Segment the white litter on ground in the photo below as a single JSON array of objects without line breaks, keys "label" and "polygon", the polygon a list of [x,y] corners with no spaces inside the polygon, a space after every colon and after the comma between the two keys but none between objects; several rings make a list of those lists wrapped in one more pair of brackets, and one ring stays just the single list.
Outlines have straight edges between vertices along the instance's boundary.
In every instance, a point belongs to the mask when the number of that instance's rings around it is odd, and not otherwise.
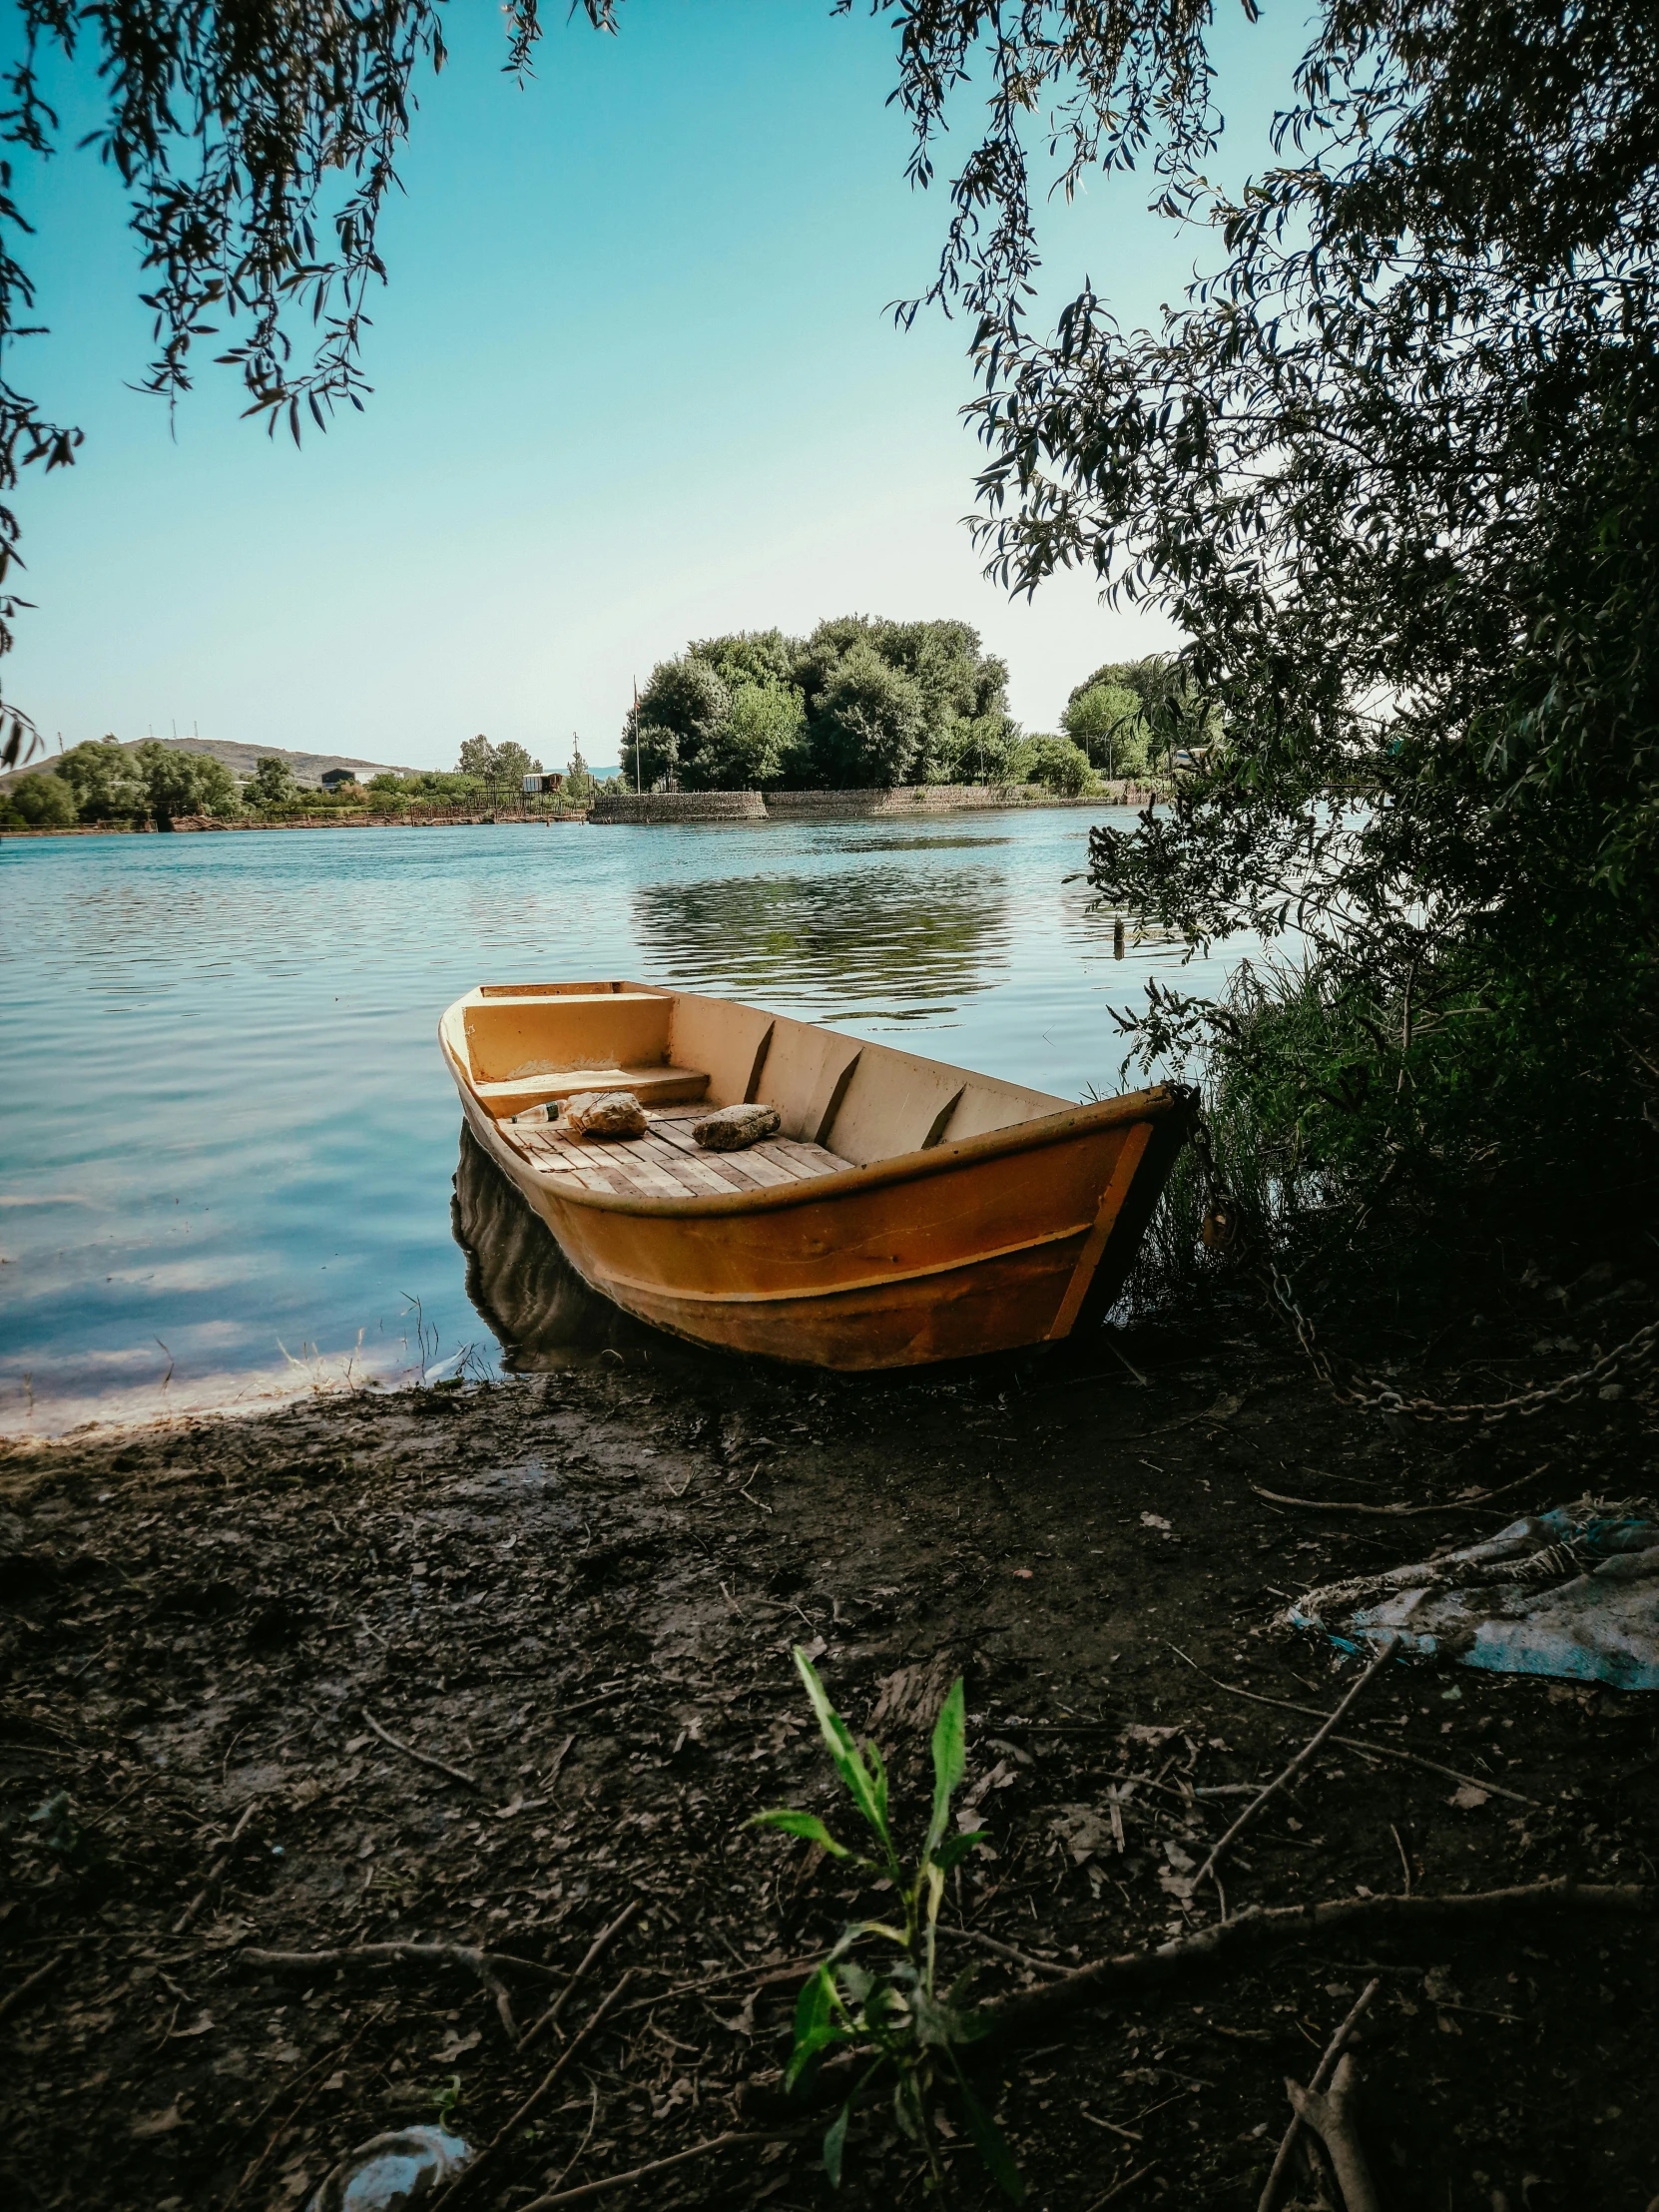
[{"label": "white litter on ground", "polygon": [[1623,1689],[1659,1689],[1659,1520],[1646,1500],[1617,1505],[1587,1500],[1521,1519],[1480,1543],[1436,1554],[1426,1561],[1309,1591],[1292,1603],[1284,1617],[1298,1626],[1321,1630],[1343,1649],[1354,1650],[1393,1632],[1404,1652],[1490,1671],[1598,1681]]}]

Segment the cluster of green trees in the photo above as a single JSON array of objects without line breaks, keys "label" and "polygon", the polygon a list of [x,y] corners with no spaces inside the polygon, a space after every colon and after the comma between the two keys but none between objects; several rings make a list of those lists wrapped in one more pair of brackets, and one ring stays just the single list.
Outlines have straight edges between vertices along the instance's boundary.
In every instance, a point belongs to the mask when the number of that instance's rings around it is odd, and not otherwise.
[{"label": "cluster of green trees", "polygon": [[543,773],[542,762],[513,740],[497,746],[482,733],[462,742],[455,770],[398,774],[387,772],[372,777],[366,789],[366,803],[465,805],[516,803],[521,796],[524,776]]},{"label": "cluster of green trees", "polygon": [[1091,765],[1108,778],[1132,778],[1169,774],[1180,755],[1212,742],[1219,733],[1219,720],[1212,704],[1200,702],[1174,655],[1156,655],[1129,662],[1103,664],[1072,690],[1060,721],[1068,738],[1085,753]]},{"label": "cluster of green trees", "polygon": [[276,757],[263,758],[245,785],[215,756],[184,751],[150,740],[129,749],[110,736],[99,742],[87,742],[55,758],[47,769],[21,777],[0,794],[0,829],[51,829],[83,824],[129,825],[150,820],[165,824],[188,817],[233,818],[249,810],[276,812],[299,807],[364,805],[367,797],[357,786],[343,786],[328,794],[304,790],[296,782],[287,763]]},{"label": "cluster of green trees", "polygon": [[[544,773],[542,762],[513,740],[497,746],[481,735],[463,742],[455,771],[397,775],[385,772],[371,778],[365,794],[369,803],[416,804],[515,804],[522,796],[522,779],[527,775]],[[569,803],[582,806],[601,787],[581,754],[579,743],[573,741],[573,752],[565,774],[560,796]]]},{"label": "cluster of green trees", "polygon": [[128,749],[112,738],[80,745],[54,760],[49,770],[22,777],[0,795],[0,828],[58,828],[78,824],[122,824],[151,819],[166,821],[188,816],[230,816],[242,811],[242,798],[233,772],[213,756],[178,751],[153,740]]},{"label": "cluster of green trees", "polygon": [[[250,811],[271,814],[422,804],[491,805],[518,801],[524,775],[542,773],[541,763],[514,741],[496,747],[482,735],[464,741],[455,771],[373,776],[367,786],[347,782],[322,791],[299,786],[288,763],[275,756],[260,759],[253,775],[243,784],[214,756],[182,751],[152,740],[128,749],[111,737],[80,745],[0,792],[0,829],[52,829],[84,824],[124,825],[150,820],[162,823],[197,816],[227,819]],[[576,748],[563,789],[579,803],[599,787]]]},{"label": "cluster of green trees", "polygon": [[[560,797],[580,807],[601,790],[663,785],[690,790],[882,787],[902,782],[1037,784],[1069,797],[1097,791],[1102,777],[1142,777],[1165,763],[1171,747],[1168,701],[1179,690],[1173,662],[1160,658],[1103,666],[1073,689],[1062,719],[1064,735],[1024,734],[1006,711],[1006,665],[984,652],[974,629],[958,622],[900,624],[855,617],[824,623],[804,641],[775,630],[700,641],[656,668],[625,728],[624,776],[601,785],[575,742]],[[264,757],[244,784],[215,757],[149,742],[127,749],[112,737],[77,747],[0,792],[0,830],[320,810],[517,804],[525,775],[543,774],[542,763],[515,741],[495,745],[481,734],[463,742],[454,770],[379,775],[318,791],[298,784],[285,760]]]},{"label": "cluster of green trees", "polygon": [[[680,657],[658,664],[623,727],[623,785],[694,790],[881,788],[910,783],[1042,783],[1062,793],[1095,789],[1093,763],[1124,743],[1092,708],[1065,737],[1024,735],[1007,710],[1007,667],[984,650],[977,631],[958,621],[898,623],[861,615],[823,621],[808,638],[792,638],[775,629],[694,641]],[[1110,730],[1104,745],[1080,742],[1097,728]],[[1148,755],[1145,743],[1133,756],[1137,769]]]}]

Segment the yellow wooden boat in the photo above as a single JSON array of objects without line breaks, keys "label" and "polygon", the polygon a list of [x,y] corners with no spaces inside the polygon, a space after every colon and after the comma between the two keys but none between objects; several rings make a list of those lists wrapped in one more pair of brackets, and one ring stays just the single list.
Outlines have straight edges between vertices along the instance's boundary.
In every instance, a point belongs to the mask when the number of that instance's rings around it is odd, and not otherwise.
[{"label": "yellow wooden boat", "polygon": [[[1169,1086],[1084,1105],[724,999],[621,980],[479,986],[445,1011],[438,1035],[473,1133],[549,1228],[580,1277],[629,1313],[684,1338],[724,1350],[846,1371],[908,1367],[1060,1340],[1103,1316],[1119,1291],[1191,1118],[1191,1094]],[[651,1116],[646,1136],[626,1141],[585,1140],[533,1110],[606,1089],[632,1091]],[[692,1140],[691,1123],[712,1108],[743,1101],[776,1106],[782,1133],[742,1152],[706,1153]]]}]

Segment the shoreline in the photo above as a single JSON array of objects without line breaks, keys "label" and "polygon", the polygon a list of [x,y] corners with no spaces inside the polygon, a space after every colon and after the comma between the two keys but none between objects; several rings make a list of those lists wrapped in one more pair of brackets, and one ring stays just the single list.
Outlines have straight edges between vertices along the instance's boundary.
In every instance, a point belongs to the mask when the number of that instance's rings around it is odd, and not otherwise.
[{"label": "shoreline", "polygon": [[1116,780],[1095,794],[1073,797],[1051,793],[1040,787],[917,786],[827,792],[605,794],[588,810],[521,811],[432,808],[380,813],[316,812],[272,819],[181,817],[168,824],[116,822],[0,829],[0,842],[61,837],[236,833],[316,829],[362,830],[586,824],[594,827],[741,826],[763,823],[929,817],[946,813],[1137,808],[1167,802],[1173,787],[1160,781]]},{"label": "shoreline", "polygon": [[328,812],[272,819],[181,817],[164,826],[154,822],[79,824],[36,829],[0,828],[0,840],[93,835],[157,835],[207,833],[238,833],[314,829],[412,829],[491,826],[550,826],[587,821],[586,814],[571,812],[544,814],[431,810],[423,814],[356,814]]}]

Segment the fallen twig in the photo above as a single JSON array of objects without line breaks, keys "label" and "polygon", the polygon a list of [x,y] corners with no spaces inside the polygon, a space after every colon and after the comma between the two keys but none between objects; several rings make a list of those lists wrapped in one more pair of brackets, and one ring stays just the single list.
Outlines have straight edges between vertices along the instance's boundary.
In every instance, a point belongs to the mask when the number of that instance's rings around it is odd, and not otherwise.
[{"label": "fallen twig", "polygon": [[1027,1968],[1053,1975],[1063,1975],[1073,1969],[1057,1962],[1041,1959],[979,1932],[955,1927],[943,1932],[960,1939],[977,1945]]},{"label": "fallen twig", "polygon": [[1398,1638],[1391,1634],[1385,1637],[1368,1666],[1330,1716],[1284,1770],[1261,1790],[1212,1848],[1209,1855],[1191,1881],[1194,1894],[1205,1880],[1214,1878],[1216,1868],[1236,1837],[1245,1829],[1268,1802],[1302,1771],[1381,1670],[1393,1658],[1398,1648]]},{"label": "fallen twig", "polygon": [[556,2192],[582,2157],[592,2136],[597,2123],[600,2101],[600,2086],[595,2082],[592,2088],[588,2121],[577,2147],[552,2182],[551,2190]]},{"label": "fallen twig", "polygon": [[1109,1337],[1103,1335],[1101,1340],[1119,1361],[1133,1379],[1137,1386],[1145,1387],[1149,1386],[1148,1377],[1141,1373]]},{"label": "fallen twig", "polygon": [[562,1720],[572,1714],[583,1712],[596,1706],[630,1694],[635,1686],[631,1684],[622,1684],[565,1707],[556,1709],[542,1716],[544,1721]]},{"label": "fallen twig", "polygon": [[[1153,2172],[1158,2162],[1156,2158],[1132,2172],[1116,2183],[1088,2206],[1088,2212],[1101,2212],[1101,2208],[1114,2201],[1125,2193],[1138,2182]],[[528,2206],[524,2212],[534,2212],[534,2208]]]},{"label": "fallen twig", "polygon": [[228,1870],[237,1846],[262,1801],[256,1796],[246,1806],[231,1836],[211,1868],[206,1883],[175,1923],[172,1932],[175,1936],[182,1935],[206,1903]]},{"label": "fallen twig", "polygon": [[[1415,1754],[1369,1739],[1335,1734],[1330,1740],[1368,1756],[1410,1764],[1435,1774],[1528,1807],[1537,1807],[1541,1802],[1525,1796],[1489,1778],[1471,1776]],[[1169,1648],[1225,1694],[1316,1718],[1327,1718],[1320,1709],[1255,1692],[1211,1675],[1177,1646],[1170,1644]]]},{"label": "fallen twig", "polygon": [[406,1744],[386,1730],[365,1707],[361,1716],[373,1734],[414,1762],[462,1784],[475,1792],[481,1792],[482,1786],[476,1778]]},{"label": "fallen twig", "polygon": [[1424,1925],[1435,1919],[1476,1921],[1494,1916],[1552,1908],[1629,1917],[1659,1912],[1659,1887],[1643,1885],[1595,1885],[1551,1878],[1535,1884],[1477,1893],[1337,1899],[1317,1904],[1265,1909],[1251,1908],[1231,1919],[1154,1947],[1092,1962],[1041,1988],[1017,1993],[986,2009],[990,2030],[974,2051],[1011,2046],[1033,2033],[1047,2033],[1059,2017],[1107,2001],[1120,1988],[1216,1965],[1234,1951],[1264,1943],[1292,1941],[1356,1928]]},{"label": "fallen twig", "polygon": [[548,1769],[541,1779],[539,1786],[544,1794],[550,1794],[556,1784],[564,1762],[577,1740],[575,1733],[566,1736],[559,1746]]},{"label": "fallen twig", "polygon": [[[348,2037],[342,2038],[307,2070],[311,2078],[310,2084],[270,2138],[265,2148],[245,2171],[242,2178],[226,2200],[224,2212],[230,2212],[256,2179],[294,2120],[319,2091],[328,2067],[349,2054],[366,2031],[391,2008],[388,2002],[367,2014]],[[279,2098],[280,2093],[269,2101],[251,2126],[265,2117]],[[283,2087],[290,2090],[298,2084],[290,2082]]]},{"label": "fallen twig", "polygon": [[1121,1734],[1124,1724],[1120,1721],[1072,1722],[1039,1722],[989,1717],[984,1725],[986,1735],[1009,1733],[1070,1735]]},{"label": "fallen twig", "polygon": [[[1328,2086],[1361,2019],[1382,1986],[1380,1978],[1373,1977],[1333,2036],[1309,2084],[1310,2093],[1319,2093]],[[1303,2121],[1299,2110],[1287,2127],[1259,2200],[1257,2212],[1276,2212]]]},{"label": "fallen twig", "polygon": [[1317,2133],[1329,2152],[1348,2212],[1382,2212],[1381,2203],[1358,2132],[1355,2111],[1357,2084],[1352,2054],[1344,2053],[1338,2063],[1330,2091],[1324,2094],[1302,2088],[1287,2076],[1286,2088],[1299,2120]]},{"label": "fallen twig", "polygon": [[536,2198],[521,2208],[519,2212],[548,2212],[551,2207],[572,2205],[709,2156],[729,2147],[798,2139],[801,2130],[782,2132],[729,2131],[722,2135],[622,2173]]},{"label": "fallen twig", "polygon": [[1413,1506],[1397,1502],[1382,1505],[1360,1502],[1305,1499],[1277,1493],[1253,1481],[1248,1485],[1261,1496],[1278,1504],[1330,1512],[1353,1513],[1376,1517],[1412,1517],[1427,1514],[1464,1513],[1475,1509],[1492,1499],[1505,1496],[1533,1481],[1545,1469],[1539,1468],[1513,1482],[1481,1492],[1457,1502]]},{"label": "fallen twig", "polygon": [[626,1906],[613,1922],[596,1936],[564,1987],[549,2008],[523,2034],[518,2047],[522,2053],[545,2028],[556,2026],[565,2006],[589,1971],[613,1941],[634,1920],[642,1909],[641,1902],[637,1899]]},{"label": "fallen twig", "polygon": [[249,1964],[303,1970],[312,1967],[386,1962],[404,1958],[421,1962],[454,1962],[476,1973],[516,1971],[554,1982],[562,1977],[559,1970],[542,1962],[510,1954],[486,1951],[461,1943],[385,1941],[324,1950],[302,1952],[246,1947],[237,1956]]},{"label": "fallen twig", "polygon": [[1133,2129],[1120,2125],[1092,2112],[1086,2106],[1079,2104],[1078,2109],[1080,2116],[1086,2121],[1104,2130],[1112,2132],[1132,2142],[1139,2142],[1143,2139],[1141,2134]]},{"label": "fallen twig", "polygon": [[75,1942],[61,1948],[43,1964],[0,1999],[0,2019],[4,2018],[36,1988],[50,1978],[78,1946]]},{"label": "fallen twig", "polygon": [[621,1977],[572,2038],[542,2080],[472,2162],[458,2173],[443,2194],[443,2202],[449,2203],[463,2191],[469,2189],[502,2147],[552,2090],[582,2048],[613,2011],[635,1977],[636,1968],[626,1968]]},{"label": "fallen twig", "polygon": [[503,1975],[510,1970],[550,1980],[559,1979],[557,1970],[537,1961],[486,1951],[465,1944],[388,1941],[314,1952],[292,1952],[247,1947],[237,1955],[246,1964],[297,1970],[329,1966],[389,1963],[399,1961],[457,1964],[474,1974],[492,1994],[505,2032],[516,2045],[519,2034]]},{"label": "fallen twig", "polygon": [[1393,1823],[1389,1823],[1389,1831],[1395,1843],[1402,1869],[1403,1879],[1403,1895],[1410,1897],[1412,1890],[1412,1878],[1410,1864],[1404,1845],[1397,1828]]},{"label": "fallen twig", "polygon": [[733,1968],[695,1981],[676,1984],[653,1994],[632,2000],[624,2009],[629,2011],[662,2004],[690,1995],[700,1994],[735,1981],[753,1977],[757,1991],[773,1984],[813,1972],[822,1962],[822,1954],[817,1953],[806,1958],[763,1970],[754,1965]]}]

